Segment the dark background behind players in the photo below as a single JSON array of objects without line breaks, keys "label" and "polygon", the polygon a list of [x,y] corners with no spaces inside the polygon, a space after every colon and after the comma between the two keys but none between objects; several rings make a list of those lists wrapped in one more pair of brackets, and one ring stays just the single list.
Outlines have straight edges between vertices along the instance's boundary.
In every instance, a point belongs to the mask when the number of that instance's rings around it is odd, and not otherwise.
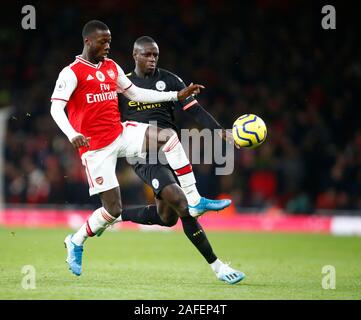
[{"label": "dark background behind players", "polygon": [[[110,55],[128,72],[133,69],[132,46],[135,39],[143,34],[156,38],[161,50],[159,66],[171,70],[181,76],[186,83],[194,82],[206,85],[206,90],[197,98],[224,127],[230,128],[237,116],[249,112],[261,115],[268,126],[269,135],[266,143],[256,151],[236,150],[235,172],[228,176],[215,176],[213,165],[194,165],[199,191],[205,196],[214,197],[222,193],[230,194],[238,208],[266,208],[274,205],[295,213],[312,213],[324,209],[361,209],[361,112],[359,107],[361,74],[359,35],[359,20],[352,7],[336,3],[337,21],[335,30],[323,30],[321,26],[321,4],[302,1],[282,1],[262,0],[246,3],[210,1],[178,1],[168,4],[162,1],[87,1],[64,1],[57,3],[33,2],[37,13],[36,30],[22,30],[21,25],[21,7],[26,4],[10,4],[1,21],[1,52],[0,105],[13,105],[13,111],[8,124],[5,151],[5,199],[7,204],[47,204],[92,206],[98,199],[89,200],[86,181],[78,158],[71,145],[56,127],[49,115],[49,98],[60,67],[81,51],[78,32],[85,21],[95,18],[105,21],[112,29],[112,49]],[[125,204],[137,204],[151,200],[152,194],[134,174],[129,166],[121,162],[118,171]],[[176,114],[180,127],[189,128],[198,126],[180,112]]]}]

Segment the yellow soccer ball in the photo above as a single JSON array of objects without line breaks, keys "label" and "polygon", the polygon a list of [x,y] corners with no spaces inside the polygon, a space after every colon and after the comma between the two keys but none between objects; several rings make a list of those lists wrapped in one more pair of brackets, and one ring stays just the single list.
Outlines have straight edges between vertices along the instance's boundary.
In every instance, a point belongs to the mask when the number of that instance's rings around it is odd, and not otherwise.
[{"label": "yellow soccer ball", "polygon": [[239,117],[234,123],[232,132],[235,143],[241,147],[251,148],[255,148],[262,144],[265,140],[267,135],[267,128],[264,122],[260,117],[253,114],[246,114]]}]

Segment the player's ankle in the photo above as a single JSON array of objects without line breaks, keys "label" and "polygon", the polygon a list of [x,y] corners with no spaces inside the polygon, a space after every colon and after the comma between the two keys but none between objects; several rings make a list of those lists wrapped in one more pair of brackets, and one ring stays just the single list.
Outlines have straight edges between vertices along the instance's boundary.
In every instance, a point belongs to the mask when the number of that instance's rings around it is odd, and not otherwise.
[{"label": "player's ankle", "polygon": [[192,186],[191,186],[183,188],[184,189],[188,204],[191,206],[195,206],[200,202],[201,198],[200,193],[199,195],[198,191],[194,185]]},{"label": "player's ankle", "polygon": [[220,268],[223,264],[223,262],[217,258],[213,263],[210,263],[210,266],[215,273],[217,274],[219,272]]}]

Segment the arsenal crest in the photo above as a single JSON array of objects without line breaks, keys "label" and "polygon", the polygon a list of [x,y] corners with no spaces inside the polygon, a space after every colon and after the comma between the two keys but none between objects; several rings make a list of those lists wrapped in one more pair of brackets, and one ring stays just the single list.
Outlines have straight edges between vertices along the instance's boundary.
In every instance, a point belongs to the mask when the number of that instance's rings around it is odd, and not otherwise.
[{"label": "arsenal crest", "polygon": [[96,184],[102,185],[103,181],[103,177],[98,177],[94,180],[98,183]]},{"label": "arsenal crest", "polygon": [[107,74],[108,74],[110,78],[114,80],[115,79],[115,75],[114,71],[110,69],[111,70],[107,70]]}]

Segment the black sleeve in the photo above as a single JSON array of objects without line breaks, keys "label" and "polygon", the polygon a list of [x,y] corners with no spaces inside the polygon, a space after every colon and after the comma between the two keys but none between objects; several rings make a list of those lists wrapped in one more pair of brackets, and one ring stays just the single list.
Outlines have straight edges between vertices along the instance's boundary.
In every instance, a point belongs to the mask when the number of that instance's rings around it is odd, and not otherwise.
[{"label": "black sleeve", "polygon": [[[171,85],[171,90],[180,91],[185,88],[186,88],[186,86],[182,79],[176,75],[172,73],[168,72],[169,76],[169,78]],[[194,103],[194,101],[196,101],[193,96],[189,96],[189,97],[181,101],[176,101],[175,104],[176,108],[180,108],[184,110],[185,107],[186,109],[188,105]]]},{"label": "black sleeve", "polygon": [[194,119],[205,128],[214,129],[223,129],[223,127],[215,120],[213,116],[209,113],[197,102],[184,111]]},{"label": "black sleeve", "polygon": [[[186,112],[190,116],[194,119],[205,128],[214,129],[223,129],[223,127],[215,120],[213,116],[206,111],[197,101],[192,95],[186,99],[182,101],[178,101],[176,104]],[[175,90],[179,91],[185,88],[186,86],[182,79],[177,76],[173,74],[173,85]]]}]

